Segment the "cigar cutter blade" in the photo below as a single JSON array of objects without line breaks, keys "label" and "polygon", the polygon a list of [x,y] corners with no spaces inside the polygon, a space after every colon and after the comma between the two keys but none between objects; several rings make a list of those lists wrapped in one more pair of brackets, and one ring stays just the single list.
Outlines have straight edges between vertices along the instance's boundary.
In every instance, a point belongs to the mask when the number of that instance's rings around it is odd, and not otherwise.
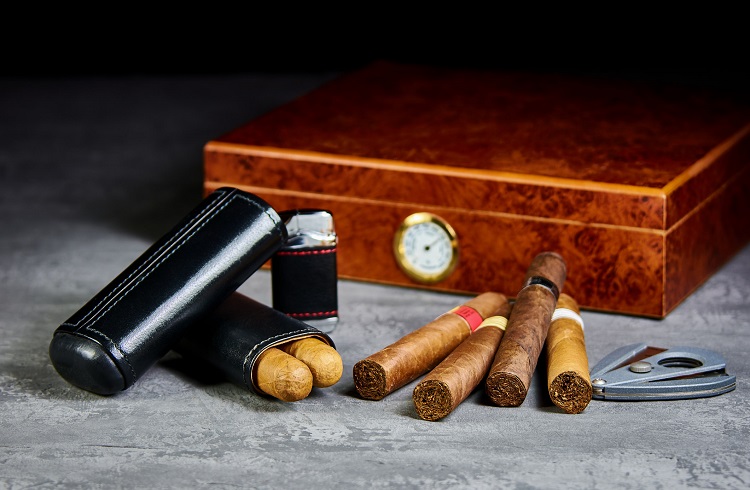
[{"label": "cigar cutter blade", "polygon": [[592,398],[600,400],[633,401],[686,399],[715,396],[734,390],[736,386],[736,377],[726,373],[726,364],[722,356],[709,350],[692,347],[678,347],[667,349],[649,346],[643,342],[622,347],[607,355],[593,367],[590,373],[593,391]]}]

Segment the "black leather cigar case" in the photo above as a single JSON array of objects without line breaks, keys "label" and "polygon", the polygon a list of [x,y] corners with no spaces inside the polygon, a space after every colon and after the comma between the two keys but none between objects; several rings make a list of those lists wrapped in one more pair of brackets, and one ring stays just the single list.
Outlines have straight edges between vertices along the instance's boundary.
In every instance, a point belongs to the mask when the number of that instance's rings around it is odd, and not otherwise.
[{"label": "black leather cigar case", "polygon": [[264,394],[257,386],[255,372],[256,364],[261,353],[271,347],[301,338],[316,337],[335,348],[334,342],[328,335],[313,327],[239,293],[235,292],[215,310],[212,314],[189,329],[174,349],[191,363],[206,363],[221,372],[228,380],[262,395]]},{"label": "black leather cigar case", "polygon": [[49,348],[50,359],[58,373],[70,383],[91,392],[107,395],[129,388],[155,363],[174,346],[191,325],[215,309],[253,273],[270,258],[286,239],[286,229],[277,213],[265,202],[256,196],[233,188],[220,188],[208,196],[176,226],[160,239],[69,319],[56,329]]}]

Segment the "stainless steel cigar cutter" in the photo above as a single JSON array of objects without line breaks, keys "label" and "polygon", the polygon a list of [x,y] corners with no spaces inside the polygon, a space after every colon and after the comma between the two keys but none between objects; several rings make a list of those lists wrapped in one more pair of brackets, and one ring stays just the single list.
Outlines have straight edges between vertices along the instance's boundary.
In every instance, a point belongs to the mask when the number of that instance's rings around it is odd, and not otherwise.
[{"label": "stainless steel cigar cutter", "polygon": [[722,356],[712,351],[693,347],[678,347],[667,349],[649,346],[643,342],[622,347],[607,355],[593,367],[590,373],[594,399],[623,401],[668,400],[708,397],[718,395],[734,390],[736,386],[736,377],[726,373],[726,364]]}]

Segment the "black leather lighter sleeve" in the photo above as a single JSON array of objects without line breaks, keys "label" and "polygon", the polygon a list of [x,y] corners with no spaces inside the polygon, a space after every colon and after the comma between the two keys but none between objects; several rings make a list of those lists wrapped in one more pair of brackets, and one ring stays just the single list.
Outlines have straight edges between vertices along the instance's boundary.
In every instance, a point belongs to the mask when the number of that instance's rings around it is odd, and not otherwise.
[{"label": "black leather lighter sleeve", "polygon": [[143,373],[171,349],[193,323],[216,308],[278,249],[286,238],[286,230],[277,213],[265,202],[256,196],[233,188],[220,188],[209,195],[190,213],[69,319],[56,329],[49,348],[49,355],[56,370],[67,381],[83,389],[104,395],[116,393],[133,385]]},{"label": "black leather lighter sleeve", "polygon": [[261,353],[271,347],[300,338],[316,337],[335,348],[334,342],[328,335],[313,327],[239,293],[235,292],[209,316],[192,327],[175,347],[175,351],[191,362],[207,363],[222,373],[228,380],[262,395],[265,395],[257,386],[256,379],[254,375],[256,363]]},{"label": "black leather lighter sleeve", "polygon": [[272,278],[272,295],[273,307],[324,332],[330,333],[338,323],[337,256],[338,238],[334,230],[333,215],[328,211],[320,209],[297,209],[278,212],[286,226],[288,235],[287,241],[271,260]]}]

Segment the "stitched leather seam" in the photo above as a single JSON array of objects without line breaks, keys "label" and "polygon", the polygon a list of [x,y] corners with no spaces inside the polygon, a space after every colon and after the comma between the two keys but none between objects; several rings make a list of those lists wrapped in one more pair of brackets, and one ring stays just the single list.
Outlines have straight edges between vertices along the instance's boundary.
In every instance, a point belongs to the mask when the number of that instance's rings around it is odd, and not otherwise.
[{"label": "stitched leather seam", "polygon": [[[187,223],[176,233],[171,237],[132,272],[116,286],[98,303],[78,321],[74,324],[70,323],[63,323],[65,325],[77,327],[86,322],[88,318],[94,315],[101,305],[105,302],[113,295],[120,292],[121,286],[126,283],[143,268],[150,264],[151,260],[180,237],[181,233],[205,214],[214,210],[215,205],[207,207],[199,212],[196,216]],[[226,191],[220,191],[222,195]]]},{"label": "stitched leather seam", "polygon": [[118,346],[113,340],[103,333],[98,330],[94,329],[90,327],[86,327],[90,330],[98,334],[108,341],[120,354],[123,358],[128,366],[132,374],[133,379],[137,379],[136,373],[133,367],[125,354]]},{"label": "stitched leather seam", "polygon": [[194,230],[191,234],[186,237],[171,251],[158,262],[151,266],[148,271],[126,290],[121,294],[119,298],[110,305],[84,328],[87,330],[93,330],[91,326],[95,324],[118,303],[124,298],[139,284],[144,280],[164,262],[183,246],[190,239],[234,200],[231,198],[215,211],[216,212]]},{"label": "stitched leather seam", "polygon": [[[238,197],[260,209],[271,221],[277,228],[280,221],[275,219],[266,209],[244,195],[235,194],[230,197],[220,207],[210,206],[200,212],[176,233],[125,279],[121,282],[87,314],[75,324],[65,323],[63,324],[75,327],[79,330],[82,328],[100,335],[112,344],[115,349],[120,353],[127,364],[134,378],[138,379],[136,373],[127,356],[113,340],[92,327],[137,286],[195,235],[199,231]],[[178,245],[159,261],[155,263],[150,263],[152,259],[165,249],[169,245],[178,239],[183,231],[191,226],[203,215],[209,215],[207,219],[202,223],[191,233],[181,241]],[[121,295],[103,311],[92,320],[86,321],[87,325],[83,327],[81,323],[95,312],[113,293]],[[128,288],[121,293],[120,287],[148,264],[143,275],[139,278]]]},{"label": "stitched leather seam", "polygon": [[255,345],[249,352],[246,356],[243,361],[243,379],[246,385],[249,389],[254,390],[253,386],[251,386],[252,383],[248,384],[248,378],[252,378],[252,374],[251,372],[247,378],[244,375],[247,369],[247,364],[253,356],[255,351],[261,346],[261,344],[272,342],[276,339],[280,338],[289,337],[301,333],[314,332],[314,329],[301,329],[276,335],[263,340],[255,344]]},{"label": "stitched leather seam", "polygon": [[[235,194],[228,199],[223,205],[213,211],[211,216],[209,217],[189,235],[182,240],[174,249],[157,263],[151,266],[148,271],[141,277],[104,311],[87,325],[84,329],[101,334],[92,327],[97,322],[146,278],[174,253],[178,250],[201,229],[215,217],[237,197],[239,197],[261,209],[275,225],[277,222],[270,214],[257,203],[239,194]],[[126,355],[116,344],[109,339],[106,340],[110,340],[115,348],[120,352],[133,373],[135,379],[137,379],[135,372]]]},{"label": "stitched leather seam", "polygon": [[277,226],[282,222],[276,219],[273,215],[269,213],[267,209],[259,204],[255,201],[251,199],[244,195],[239,194],[235,194],[232,198],[238,197],[244,200],[253,205],[259,209],[270,219],[273,224]]}]

